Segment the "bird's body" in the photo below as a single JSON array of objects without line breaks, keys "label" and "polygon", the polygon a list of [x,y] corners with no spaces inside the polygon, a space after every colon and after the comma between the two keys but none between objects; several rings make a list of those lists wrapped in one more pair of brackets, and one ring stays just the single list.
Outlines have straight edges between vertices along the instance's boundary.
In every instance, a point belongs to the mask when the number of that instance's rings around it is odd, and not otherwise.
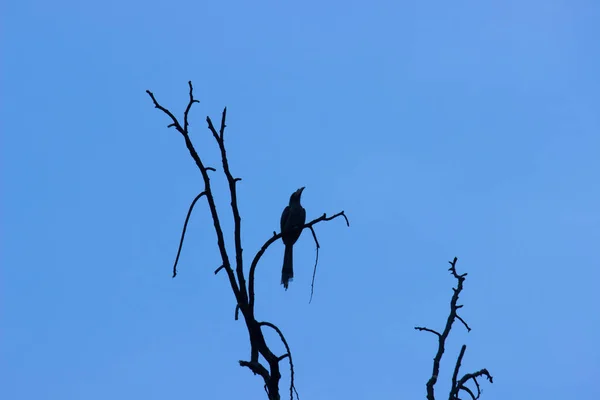
[{"label": "bird's body", "polygon": [[300,203],[300,197],[304,187],[294,192],[290,197],[289,205],[283,210],[280,223],[281,225],[282,240],[285,246],[285,250],[282,271],[282,277],[281,282],[287,291],[289,282],[293,277],[293,246],[298,239],[302,231],[306,218],[306,214],[305,210]]}]

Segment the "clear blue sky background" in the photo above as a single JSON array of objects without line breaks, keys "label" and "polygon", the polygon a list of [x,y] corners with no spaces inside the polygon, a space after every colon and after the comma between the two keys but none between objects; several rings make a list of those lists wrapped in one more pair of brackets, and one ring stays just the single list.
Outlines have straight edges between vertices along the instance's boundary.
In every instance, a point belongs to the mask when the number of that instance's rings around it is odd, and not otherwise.
[{"label": "clear blue sky background", "polygon": [[[308,304],[315,249],[310,233],[302,236],[295,251],[296,278],[286,293],[279,284],[283,247],[277,242],[263,258],[258,272],[257,316],[280,325],[294,351],[297,389],[303,399],[423,399],[437,340],[432,335],[412,330],[416,324],[442,329],[454,283],[447,271],[447,261],[458,255],[460,272],[468,272],[461,313],[474,330],[470,333],[456,325],[443,363],[439,399],[447,396],[450,374],[461,344],[468,344],[462,372],[488,367],[496,379],[493,385],[483,383],[483,399],[598,399],[600,366],[600,260],[600,4],[596,1],[431,1],[427,2],[219,1],[9,1],[2,4],[1,159],[2,199],[0,398],[7,399],[265,399],[260,379],[236,364],[250,354],[244,322],[233,320],[234,300],[225,275],[212,275],[219,262],[214,232],[203,200],[193,215],[177,278],[171,280],[171,268],[187,206],[204,186],[180,136],[147,97],[146,88],[180,117],[187,101],[187,80],[193,80],[200,103],[190,113],[192,137],[208,165],[219,166],[218,152],[204,121],[207,114],[218,120],[223,106],[229,110],[227,138],[232,171],[243,179],[239,187],[246,261],[278,227],[279,216],[292,191],[305,185],[304,202],[309,218],[345,209],[352,223],[349,230],[340,219],[316,227],[322,246],[314,300]],[[231,227],[226,188],[219,173],[213,175],[225,227]],[[279,341],[269,334],[275,350],[283,351]],[[282,393],[290,376],[284,372]]]}]

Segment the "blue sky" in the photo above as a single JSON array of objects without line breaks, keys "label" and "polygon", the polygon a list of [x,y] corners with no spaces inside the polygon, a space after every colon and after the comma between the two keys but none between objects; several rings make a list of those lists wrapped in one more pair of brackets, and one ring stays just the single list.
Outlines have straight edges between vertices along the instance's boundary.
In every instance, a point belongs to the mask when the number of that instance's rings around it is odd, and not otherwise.
[{"label": "blue sky", "polygon": [[[459,325],[451,334],[438,388],[440,399],[448,392],[450,372],[462,343],[468,344],[463,372],[487,367],[495,377],[494,385],[483,384],[483,399],[600,399],[600,315],[599,311],[600,173],[600,4],[592,1],[265,2],[118,1],[6,1],[2,7],[1,129],[2,235],[0,372],[4,399],[204,399],[265,398],[260,379],[236,364],[249,353],[246,327],[233,320],[234,302],[225,274],[212,275],[220,260],[205,201],[199,203],[192,217],[176,280],[169,277],[188,203],[204,186],[178,132],[165,127],[170,121],[154,107],[144,90],[151,89],[162,104],[181,116],[187,100],[187,80],[192,80],[200,102],[190,114],[192,140],[208,165],[219,166],[218,152],[204,121],[207,114],[217,121],[224,106],[228,107],[227,142],[233,174],[243,178],[239,190],[246,261],[271,236],[291,192],[304,185],[303,203],[309,218],[345,210],[352,224],[348,230],[341,219],[321,224],[316,228],[322,247],[313,303],[308,305],[314,253],[313,239],[305,232],[295,248],[296,277],[286,293],[279,284],[283,247],[277,242],[263,257],[257,276],[257,317],[280,325],[294,353],[297,387],[302,399],[424,399],[436,338],[413,330],[416,324],[442,329],[454,283],[447,271],[447,261],[459,256],[458,271],[468,272],[461,313],[474,330],[467,334]],[[231,227],[226,188],[220,174],[212,174],[225,228]],[[283,349],[274,336],[268,336],[277,352]]]}]

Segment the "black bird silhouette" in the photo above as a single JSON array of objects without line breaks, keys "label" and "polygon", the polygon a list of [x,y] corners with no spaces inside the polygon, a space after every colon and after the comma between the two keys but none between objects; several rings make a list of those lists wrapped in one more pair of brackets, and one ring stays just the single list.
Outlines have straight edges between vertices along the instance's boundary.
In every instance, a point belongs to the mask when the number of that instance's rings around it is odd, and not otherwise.
[{"label": "black bird silhouette", "polygon": [[290,197],[289,205],[285,207],[282,213],[280,222],[281,226],[282,240],[285,246],[285,250],[282,271],[281,283],[287,291],[289,282],[293,277],[293,246],[298,239],[302,231],[306,218],[306,212],[300,203],[300,199],[304,186],[295,191]]}]

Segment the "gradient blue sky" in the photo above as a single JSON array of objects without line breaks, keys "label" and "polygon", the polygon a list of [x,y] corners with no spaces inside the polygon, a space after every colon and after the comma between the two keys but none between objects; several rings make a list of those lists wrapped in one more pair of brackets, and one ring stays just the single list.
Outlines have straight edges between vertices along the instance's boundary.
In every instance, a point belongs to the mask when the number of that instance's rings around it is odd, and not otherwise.
[{"label": "gradient blue sky", "polygon": [[[279,284],[283,247],[277,242],[262,259],[257,278],[257,316],[280,325],[294,351],[297,389],[303,399],[423,399],[436,343],[434,336],[412,330],[416,324],[442,329],[454,281],[447,272],[447,261],[459,256],[459,271],[468,272],[461,313],[474,330],[468,334],[458,325],[452,334],[442,368],[439,399],[447,396],[449,376],[461,344],[468,344],[463,373],[487,366],[497,381],[484,385],[483,399],[600,399],[600,294],[600,112],[600,4],[596,1],[431,1],[427,2],[217,1],[9,1],[2,4],[1,133],[2,237],[0,398],[6,399],[265,399],[260,379],[236,364],[250,353],[245,326],[233,320],[234,301],[225,275],[212,275],[219,262],[214,232],[203,200],[192,217],[176,280],[169,276],[188,202],[204,187],[179,133],[165,127],[170,121],[154,107],[144,90],[151,89],[161,103],[180,116],[187,101],[187,80],[193,80],[200,103],[190,113],[192,137],[207,164],[218,166],[218,153],[203,118],[208,114],[217,120],[224,105],[229,111],[227,138],[232,171],[243,179],[239,187],[246,261],[274,231],[291,192],[302,185],[308,218],[345,209],[352,223],[348,230],[341,219],[317,226],[321,249],[315,297],[308,305],[315,244],[308,233],[301,237],[295,252],[296,279],[286,293]],[[225,225],[230,227],[227,193],[220,174],[212,174]],[[274,336],[268,335],[277,351],[283,349]]]}]

